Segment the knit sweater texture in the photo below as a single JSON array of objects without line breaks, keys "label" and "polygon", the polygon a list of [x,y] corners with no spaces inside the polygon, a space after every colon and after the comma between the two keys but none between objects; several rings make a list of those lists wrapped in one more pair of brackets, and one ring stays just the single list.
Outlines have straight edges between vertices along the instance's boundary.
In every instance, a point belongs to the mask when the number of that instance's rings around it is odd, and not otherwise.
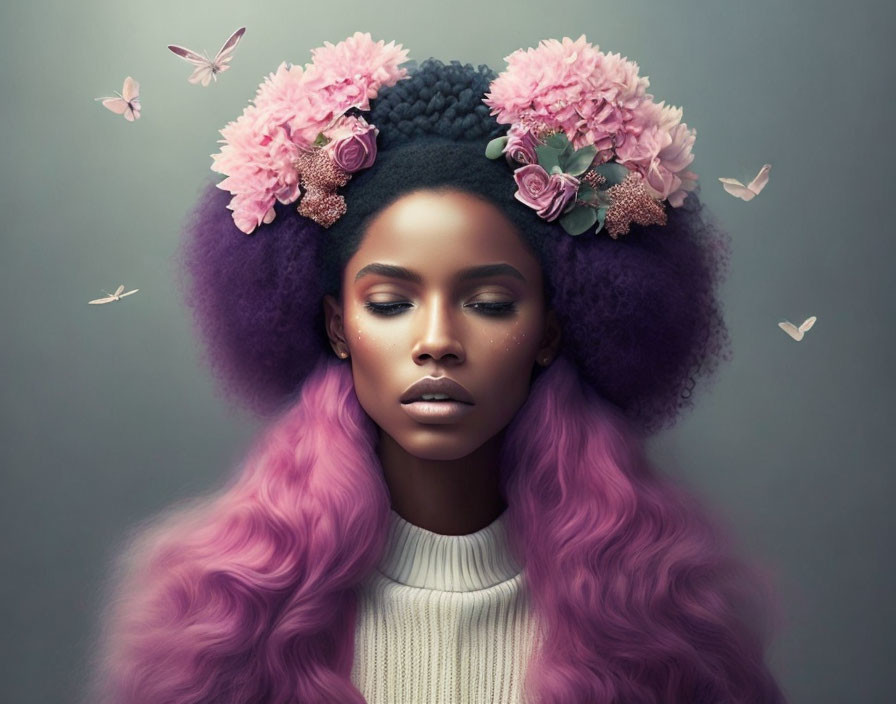
[{"label": "knit sweater texture", "polygon": [[387,547],[381,562],[359,592],[352,679],[369,704],[517,704],[522,702],[523,681],[528,661],[538,638],[524,586],[522,571],[507,549],[506,511],[487,527],[468,535],[441,535],[413,525],[391,510]]}]

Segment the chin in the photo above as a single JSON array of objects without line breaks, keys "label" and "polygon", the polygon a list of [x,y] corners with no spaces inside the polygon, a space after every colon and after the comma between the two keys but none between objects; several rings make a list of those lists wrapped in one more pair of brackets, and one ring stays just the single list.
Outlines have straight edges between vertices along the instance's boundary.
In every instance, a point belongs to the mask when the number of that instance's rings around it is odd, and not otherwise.
[{"label": "chin", "polygon": [[408,454],[423,460],[455,460],[463,458],[471,454],[481,447],[489,438],[470,438],[468,434],[459,438],[456,434],[445,432],[439,432],[439,428],[443,428],[447,426],[435,426],[428,426],[426,431],[415,433],[413,437],[393,438]]}]

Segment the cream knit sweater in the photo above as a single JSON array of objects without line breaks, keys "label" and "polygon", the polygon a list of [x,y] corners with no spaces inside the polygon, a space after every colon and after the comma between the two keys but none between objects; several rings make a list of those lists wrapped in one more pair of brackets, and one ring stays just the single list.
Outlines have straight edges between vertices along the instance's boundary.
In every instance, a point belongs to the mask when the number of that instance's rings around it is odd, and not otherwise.
[{"label": "cream knit sweater", "polygon": [[506,512],[488,526],[470,535],[454,536],[436,534],[409,523],[393,511],[385,556],[359,595],[352,680],[370,704],[516,704],[522,701],[522,687],[528,659],[538,636],[530,614],[520,568],[508,552],[505,528]]}]

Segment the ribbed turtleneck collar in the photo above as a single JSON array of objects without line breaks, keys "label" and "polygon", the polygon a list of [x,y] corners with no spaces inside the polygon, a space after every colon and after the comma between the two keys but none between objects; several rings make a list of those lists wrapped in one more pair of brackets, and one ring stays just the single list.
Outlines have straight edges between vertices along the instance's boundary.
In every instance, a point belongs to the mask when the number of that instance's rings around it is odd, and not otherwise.
[{"label": "ribbed turtleneck collar", "polygon": [[517,576],[522,569],[511,556],[507,543],[506,526],[506,510],[488,526],[468,535],[441,535],[412,524],[390,509],[390,526],[386,549],[378,569],[388,578],[408,586],[445,591],[467,592],[487,588]]}]

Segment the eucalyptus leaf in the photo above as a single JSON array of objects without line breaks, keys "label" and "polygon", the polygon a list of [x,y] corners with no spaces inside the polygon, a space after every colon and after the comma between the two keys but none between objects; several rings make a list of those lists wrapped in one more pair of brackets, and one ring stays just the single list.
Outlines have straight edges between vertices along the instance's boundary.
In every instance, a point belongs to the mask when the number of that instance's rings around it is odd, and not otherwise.
[{"label": "eucalyptus leaf", "polygon": [[577,199],[588,202],[598,202],[598,194],[591,186],[586,183],[582,183],[579,187],[577,193]]},{"label": "eucalyptus leaf", "polygon": [[492,140],[487,144],[485,154],[490,159],[496,159],[502,156],[503,152],[508,140],[508,136],[501,136]]},{"label": "eucalyptus leaf", "polygon": [[568,141],[567,142],[562,153],[568,156],[574,153],[575,149],[572,143]]},{"label": "eucalyptus leaf", "polygon": [[560,168],[559,160],[560,150],[551,147],[547,145],[538,145],[536,148],[538,163],[543,169],[549,173],[553,171],[554,167]]},{"label": "eucalyptus leaf", "polygon": [[546,145],[561,151],[570,145],[569,141],[565,134],[561,132],[548,136],[545,140]]},{"label": "eucalyptus leaf", "polygon": [[605,218],[608,207],[601,207],[596,209],[596,221],[598,225],[597,230],[596,228],[595,233],[599,233],[602,229],[604,225]]},{"label": "eucalyptus leaf", "polygon": [[607,162],[595,167],[595,171],[606,178],[607,182],[605,186],[606,189],[623,182],[630,172],[626,167],[616,162]]},{"label": "eucalyptus leaf", "polygon": [[597,149],[593,145],[589,145],[574,152],[569,158],[565,166],[566,172],[574,176],[578,176],[586,172],[591,165],[597,153]]},{"label": "eucalyptus leaf", "polygon": [[571,235],[580,235],[591,227],[597,221],[597,214],[595,209],[587,206],[577,206],[560,218],[560,223],[564,230]]}]

